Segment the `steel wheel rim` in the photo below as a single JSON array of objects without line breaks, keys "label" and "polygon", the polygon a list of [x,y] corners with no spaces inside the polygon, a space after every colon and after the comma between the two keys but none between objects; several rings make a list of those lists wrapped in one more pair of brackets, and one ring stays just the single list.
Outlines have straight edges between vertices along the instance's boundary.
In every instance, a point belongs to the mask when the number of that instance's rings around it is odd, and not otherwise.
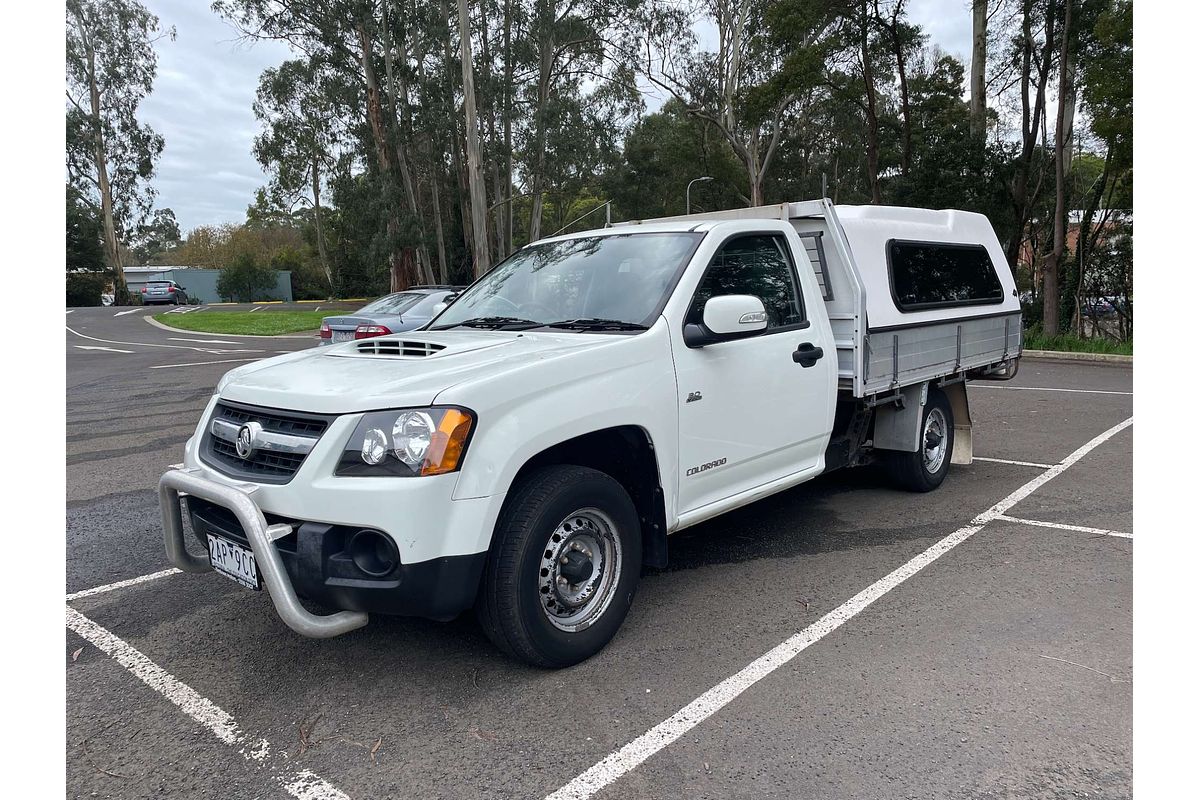
[{"label": "steel wheel rim", "polygon": [[923,428],[922,436],[923,460],[926,471],[934,475],[941,469],[946,457],[948,446],[948,424],[944,413],[940,408],[934,407],[930,411]]},{"label": "steel wheel rim", "polygon": [[539,605],[550,623],[560,630],[574,633],[585,629],[596,622],[604,613],[614,596],[623,564],[621,544],[616,525],[608,515],[593,507],[579,509],[568,515],[554,527],[544,547],[537,576]]}]

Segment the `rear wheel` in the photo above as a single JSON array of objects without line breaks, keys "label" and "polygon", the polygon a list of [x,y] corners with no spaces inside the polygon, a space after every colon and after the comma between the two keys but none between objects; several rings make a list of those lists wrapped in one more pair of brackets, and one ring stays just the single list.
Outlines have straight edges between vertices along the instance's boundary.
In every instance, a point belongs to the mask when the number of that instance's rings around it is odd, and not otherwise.
[{"label": "rear wheel", "polygon": [[498,647],[517,659],[536,666],[556,668],[578,663],[599,651],[612,639],[629,611],[640,575],[641,561],[640,523],[634,506],[624,488],[607,474],[583,467],[558,465],[533,471],[514,488],[498,521],[476,611],[485,632]]},{"label": "rear wheel", "polygon": [[887,453],[886,465],[891,479],[899,488],[916,492],[927,492],[937,488],[943,481],[949,469],[954,437],[953,417],[949,401],[942,391],[931,388],[923,411],[918,450],[912,453],[891,451]]}]

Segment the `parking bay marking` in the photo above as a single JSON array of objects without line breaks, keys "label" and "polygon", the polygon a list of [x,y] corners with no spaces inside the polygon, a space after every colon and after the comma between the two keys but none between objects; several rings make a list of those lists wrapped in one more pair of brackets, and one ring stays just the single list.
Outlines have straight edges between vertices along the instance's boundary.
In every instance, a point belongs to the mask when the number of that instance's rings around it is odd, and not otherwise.
[{"label": "parking bay marking", "polygon": [[1002,514],[994,518],[1000,521],[1078,532],[1097,534],[1129,539],[1134,538],[1131,533],[1091,527],[1013,517]]},{"label": "parking bay marking", "polygon": [[243,343],[233,341],[221,340],[204,340],[184,338],[174,337],[167,337],[169,341],[175,341],[190,342],[200,344],[219,344],[238,345]]},{"label": "parking bay marking", "polygon": [[1041,387],[1007,386],[1000,386],[977,382],[972,384],[972,388],[977,388],[1014,391],[1037,391],[1110,395],[1132,396],[1133,391],[1094,390],[1069,388]]},{"label": "parking bay marking", "polygon": [[67,594],[65,601],[69,602],[79,599],[109,592],[180,573],[180,569],[174,568],[164,570],[128,579]]},{"label": "parking bay marking", "polygon": [[186,345],[164,344],[144,342],[129,342],[104,339],[80,333],[69,326],[65,326],[67,331],[75,335],[88,340],[110,344],[144,347],[155,347],[173,349],[183,349],[206,353],[252,352],[263,352],[260,350],[215,350],[211,348],[195,347],[190,347]]},{"label": "parking bay marking", "polygon": [[876,601],[969,538],[1096,448],[1131,425],[1134,419],[1130,417],[1084,444],[1061,462],[1026,483],[963,526],[831,611],[816,622],[756,659],[741,670],[705,692],[673,715],[606,757],[548,796],[545,800],[586,800],[634,769],[727,705],[760,680],[789,662],[803,651],[840,627]]},{"label": "parking bay marking", "polygon": [[113,348],[101,346],[89,346],[73,345],[78,349],[90,351],[103,351],[128,354],[134,353],[134,351]]},{"label": "parking bay marking", "polygon": [[250,362],[262,360],[260,356],[255,358],[229,359],[223,360],[200,362],[192,362],[150,366],[149,369],[179,368],[184,367],[222,364],[233,363]]},{"label": "parking bay marking", "polygon": [[230,714],[177,679],[135,648],[68,605],[66,609],[66,626],[115,660],[130,673],[168,700],[224,743],[236,748],[247,761],[258,766],[271,767],[273,781],[298,800],[349,800],[347,795],[310,770],[295,770],[285,762],[290,759],[286,751],[273,751],[266,739],[250,737],[243,733]]},{"label": "parking bay marking", "polygon": [[1052,468],[1054,465],[1031,462],[982,457],[974,456],[972,460],[993,463],[999,463],[1018,466],[1023,466],[1035,468],[1048,469]]}]

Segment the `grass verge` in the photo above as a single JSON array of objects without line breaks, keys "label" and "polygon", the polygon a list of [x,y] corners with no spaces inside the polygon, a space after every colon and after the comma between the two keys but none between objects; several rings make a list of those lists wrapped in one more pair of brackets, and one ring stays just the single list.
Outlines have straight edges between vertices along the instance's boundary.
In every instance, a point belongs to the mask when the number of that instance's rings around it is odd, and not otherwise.
[{"label": "grass verge", "polygon": [[316,331],[326,313],[314,311],[273,311],[264,309],[258,312],[242,311],[205,311],[201,313],[166,313],[153,316],[155,320],[170,327],[188,331],[223,334],[268,335],[279,335],[299,332]]},{"label": "grass verge", "polygon": [[1116,341],[1102,338],[1090,339],[1083,339],[1071,334],[1061,334],[1053,337],[1049,337],[1036,330],[1026,331],[1024,342],[1024,350],[1045,350],[1070,352],[1133,355],[1133,341]]}]

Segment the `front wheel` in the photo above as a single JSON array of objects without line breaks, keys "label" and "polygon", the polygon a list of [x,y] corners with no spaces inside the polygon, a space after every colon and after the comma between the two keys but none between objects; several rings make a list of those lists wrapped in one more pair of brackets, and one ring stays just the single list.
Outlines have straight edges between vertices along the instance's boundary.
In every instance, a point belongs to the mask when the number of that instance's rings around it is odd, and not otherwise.
[{"label": "front wheel", "polygon": [[923,412],[918,450],[914,452],[888,452],[886,464],[891,480],[900,488],[915,492],[928,492],[937,488],[943,481],[949,469],[954,440],[954,428],[952,412],[948,398],[939,390],[931,388]]},{"label": "front wheel", "polygon": [[485,633],[498,647],[515,658],[535,666],[555,668],[576,664],[599,651],[613,638],[629,610],[641,574],[641,535],[638,514],[626,490],[608,475],[589,468],[557,464],[533,471],[515,486],[499,517],[476,611]]}]

